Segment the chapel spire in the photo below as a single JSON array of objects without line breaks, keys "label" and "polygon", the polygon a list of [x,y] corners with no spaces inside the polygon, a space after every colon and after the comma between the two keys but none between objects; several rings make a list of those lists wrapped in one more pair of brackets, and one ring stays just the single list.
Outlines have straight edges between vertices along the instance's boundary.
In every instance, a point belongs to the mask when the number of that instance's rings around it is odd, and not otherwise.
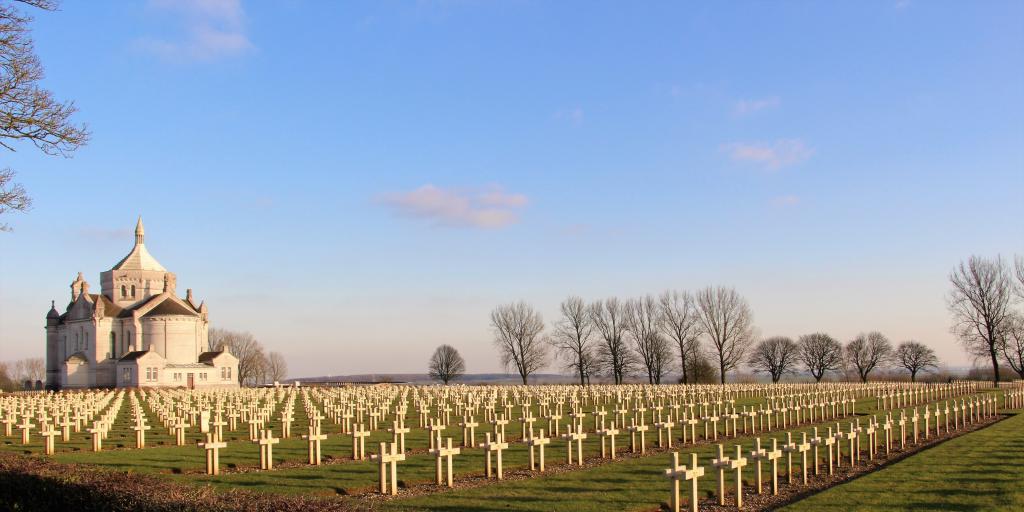
[{"label": "chapel spire", "polygon": [[138,245],[144,245],[144,228],[142,220],[140,215],[138,218],[137,224],[135,230],[135,243]]}]

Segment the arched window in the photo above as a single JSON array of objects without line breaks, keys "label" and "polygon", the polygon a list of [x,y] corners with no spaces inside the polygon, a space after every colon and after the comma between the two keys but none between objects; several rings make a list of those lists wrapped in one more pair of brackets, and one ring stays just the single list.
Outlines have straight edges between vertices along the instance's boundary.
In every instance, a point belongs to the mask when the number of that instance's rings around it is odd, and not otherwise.
[{"label": "arched window", "polygon": [[126,293],[126,287],[127,286],[123,285],[121,287],[121,298],[126,298],[127,294]]},{"label": "arched window", "polygon": [[114,332],[110,332],[110,351],[107,358],[112,358],[116,356],[116,336]]},{"label": "arched window", "polygon": [[132,285],[131,288],[131,297],[134,298],[135,298],[136,294],[136,289],[135,285]]},{"label": "arched window", "polygon": [[76,351],[81,350],[81,340],[80,333],[76,333],[75,336],[75,349]]}]

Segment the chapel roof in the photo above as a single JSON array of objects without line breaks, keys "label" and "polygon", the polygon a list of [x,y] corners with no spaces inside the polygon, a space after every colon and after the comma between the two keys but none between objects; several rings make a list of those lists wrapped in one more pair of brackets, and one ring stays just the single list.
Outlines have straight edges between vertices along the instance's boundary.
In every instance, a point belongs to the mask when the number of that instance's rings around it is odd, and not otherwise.
[{"label": "chapel roof", "polygon": [[88,358],[84,352],[79,351],[73,354],[66,359],[65,362],[70,362],[74,361],[83,362],[87,362]]},{"label": "chapel roof", "polygon": [[[151,353],[150,351],[134,351],[126,354],[119,359],[119,361],[131,361],[139,359],[141,357]],[[154,352],[153,353],[159,356],[160,355]]]},{"label": "chapel roof", "polygon": [[204,352],[199,355],[198,360],[199,363],[211,364],[214,359],[224,353],[223,351],[207,351],[209,352]]},{"label": "chapel roof", "polygon": [[166,270],[148,251],[144,244],[144,228],[140,215],[135,230],[135,244],[131,252],[114,266],[111,270],[135,270],[158,271],[165,272]]},{"label": "chapel roof", "polygon": [[103,306],[103,316],[106,318],[127,317],[131,317],[131,311],[127,309],[118,306],[112,301],[104,295],[100,294],[88,294],[93,300],[95,304],[96,300],[101,302]]}]

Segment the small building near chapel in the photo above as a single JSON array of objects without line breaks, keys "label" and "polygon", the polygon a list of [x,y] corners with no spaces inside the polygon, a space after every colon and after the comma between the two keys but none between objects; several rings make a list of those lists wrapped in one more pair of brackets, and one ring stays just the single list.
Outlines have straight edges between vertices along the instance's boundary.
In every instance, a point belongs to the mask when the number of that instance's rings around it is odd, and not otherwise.
[{"label": "small building near chapel", "polygon": [[135,244],[130,253],[108,270],[100,273],[101,293],[92,293],[81,272],[71,284],[71,299],[64,312],[59,314],[53,302],[46,318],[46,385],[47,389],[177,386],[192,388],[238,386],[238,359],[227,350],[213,351],[208,350],[208,309],[204,302],[197,303],[190,288],[183,299],[175,291],[176,275],[166,270],[148,251],[144,243],[144,227],[140,216],[135,231]]}]

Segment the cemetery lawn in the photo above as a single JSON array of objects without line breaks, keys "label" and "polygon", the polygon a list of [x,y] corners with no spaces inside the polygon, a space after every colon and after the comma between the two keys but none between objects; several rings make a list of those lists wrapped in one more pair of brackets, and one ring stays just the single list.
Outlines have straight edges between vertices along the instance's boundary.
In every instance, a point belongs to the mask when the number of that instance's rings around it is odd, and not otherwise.
[{"label": "cemetery lawn", "polygon": [[1024,451],[1024,411],[1018,411],[1014,416],[989,427],[951,440],[878,471],[845,484],[840,485],[786,507],[785,511],[861,511],[946,510],[969,511],[1024,510],[1024,464],[1020,458]]}]

